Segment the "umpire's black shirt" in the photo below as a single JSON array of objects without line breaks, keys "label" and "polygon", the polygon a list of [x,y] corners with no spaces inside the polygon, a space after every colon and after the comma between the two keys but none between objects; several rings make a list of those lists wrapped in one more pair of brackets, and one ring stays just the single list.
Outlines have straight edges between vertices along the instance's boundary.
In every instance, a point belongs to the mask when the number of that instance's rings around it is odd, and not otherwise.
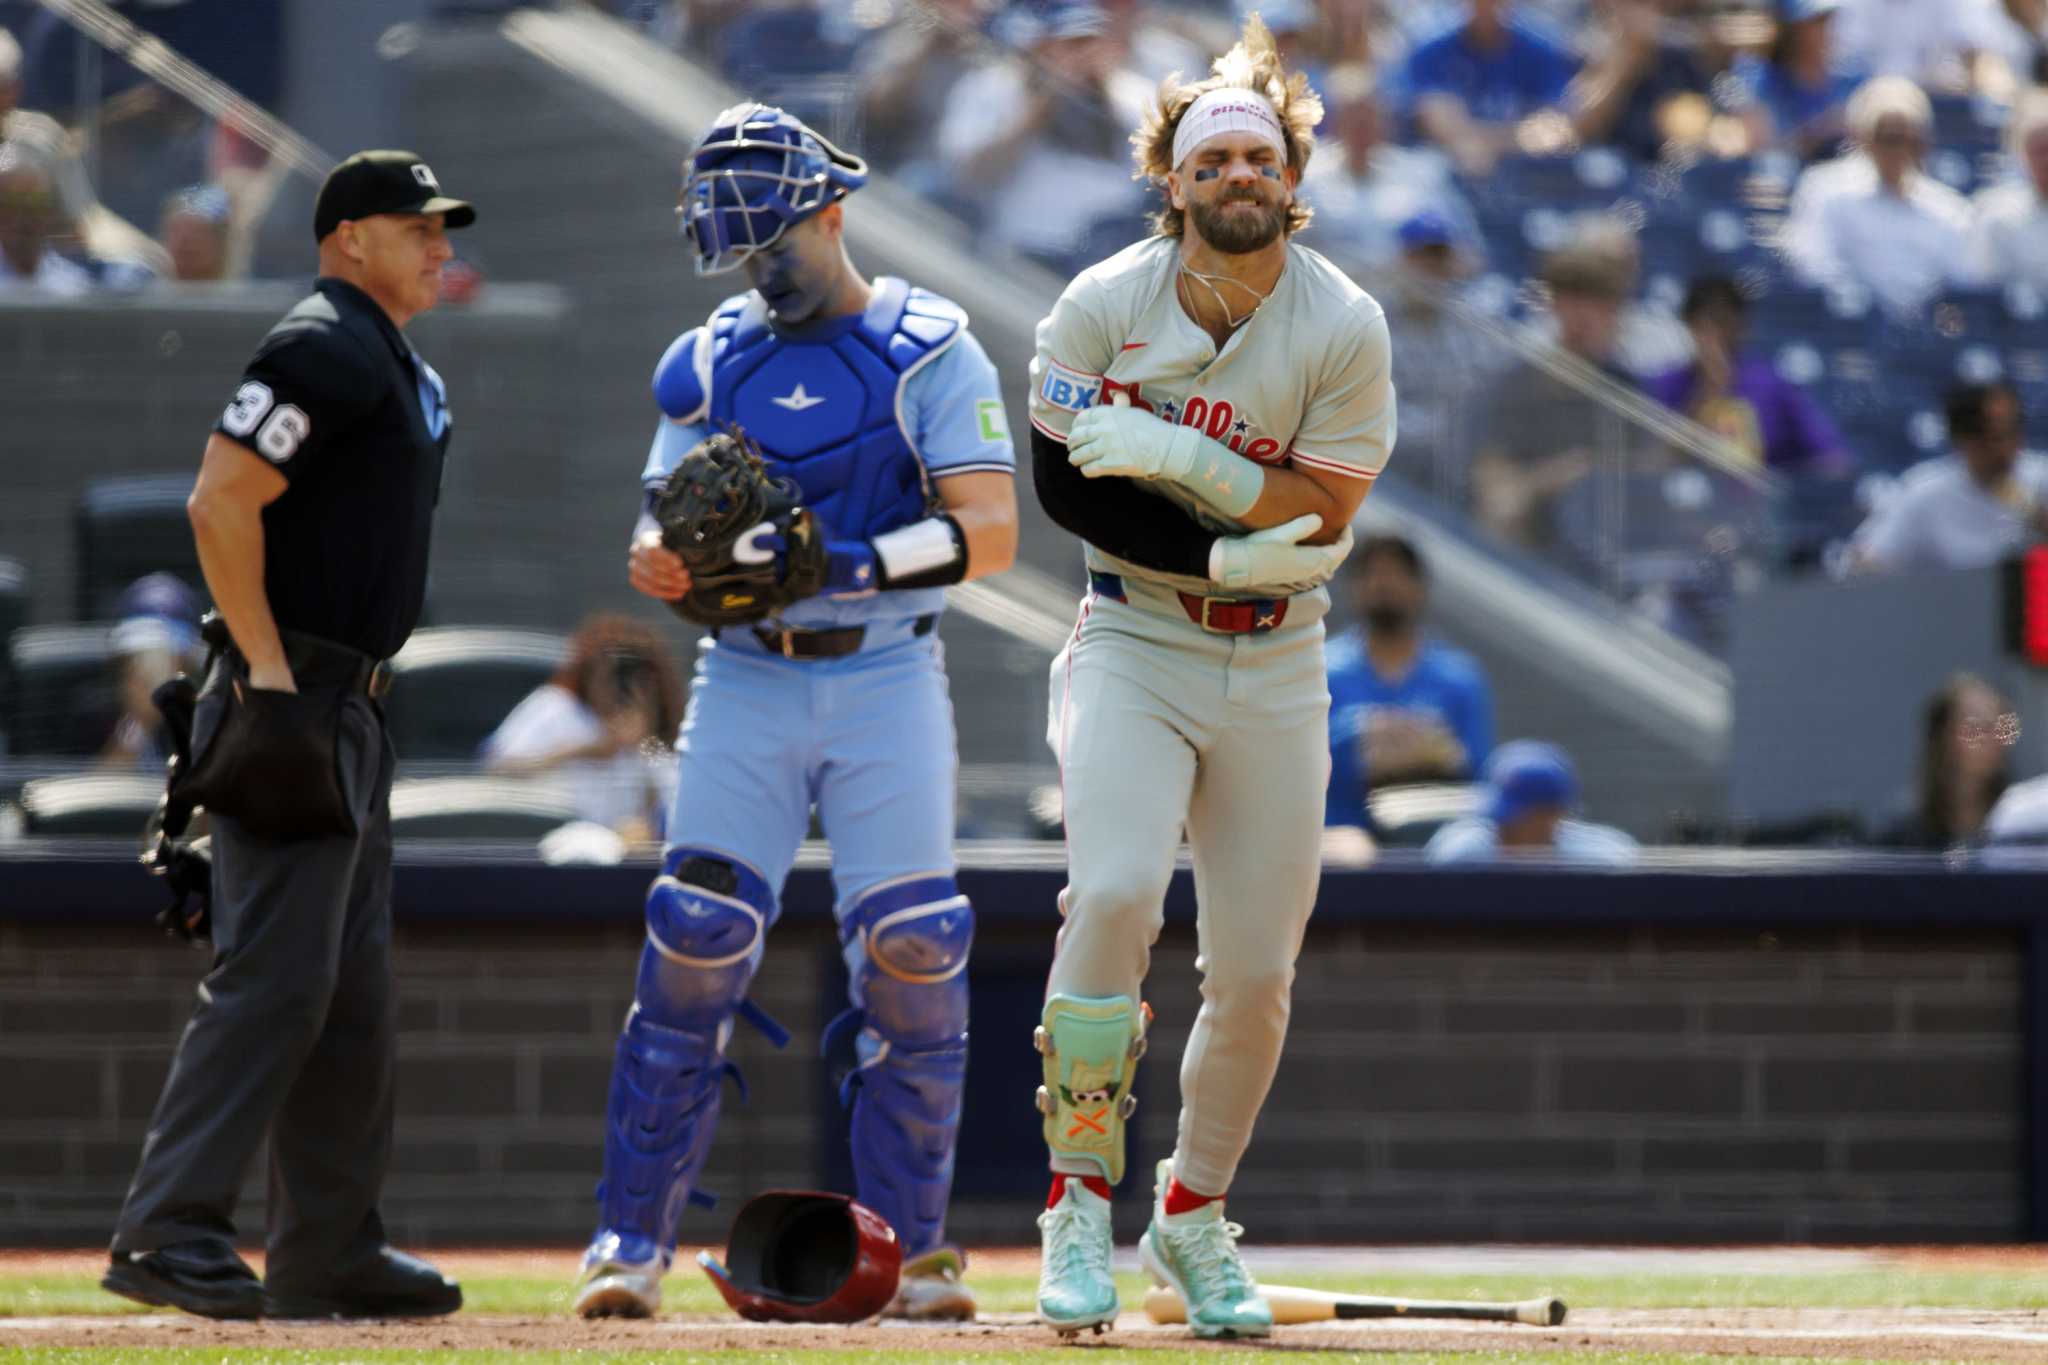
[{"label": "umpire's black shirt", "polygon": [[267,334],[215,429],[271,462],[289,481],[286,490],[263,510],[266,595],[277,625],[339,642],[379,658],[394,655],[418,622],[425,590],[430,534],[450,426],[442,383],[371,296],[344,281],[321,277],[310,294]]}]

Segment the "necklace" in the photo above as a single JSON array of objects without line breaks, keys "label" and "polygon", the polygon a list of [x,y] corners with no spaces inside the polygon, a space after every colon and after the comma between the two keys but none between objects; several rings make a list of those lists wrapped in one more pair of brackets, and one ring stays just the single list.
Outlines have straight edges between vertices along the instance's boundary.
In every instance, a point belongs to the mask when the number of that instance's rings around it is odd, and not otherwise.
[{"label": "necklace", "polygon": [[[1233,330],[1251,318],[1271,295],[1271,288],[1262,293],[1230,276],[1197,271],[1183,261],[1179,263],[1180,278],[1177,282],[1179,287],[1187,291],[1186,303],[1190,312],[1199,321],[1199,312],[1189,280],[1206,288],[1224,315],[1226,326]],[[1234,313],[1219,287],[1219,283],[1232,286],[1253,298],[1254,302],[1241,316]]]}]

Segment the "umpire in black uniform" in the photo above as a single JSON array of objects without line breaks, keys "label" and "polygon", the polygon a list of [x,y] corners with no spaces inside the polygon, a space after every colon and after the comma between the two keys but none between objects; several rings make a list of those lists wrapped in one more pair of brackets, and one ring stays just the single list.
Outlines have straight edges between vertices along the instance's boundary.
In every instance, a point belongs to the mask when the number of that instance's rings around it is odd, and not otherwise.
[{"label": "umpire in black uniform", "polygon": [[[350,157],[326,178],[315,207],[320,273],[313,292],[267,334],[210,438],[188,507],[205,579],[221,618],[210,630],[215,649],[193,715],[189,772],[173,777],[211,816],[213,959],[155,1112],[112,1241],[107,1290],[213,1317],[416,1316],[452,1312],[462,1303],[456,1283],[387,1244],[377,1205],[392,1143],[396,1011],[391,964],[389,795],[395,759],[379,707],[391,657],[414,629],[423,603],[431,526],[450,429],[444,387],[400,330],[436,302],[451,229],[474,221],[472,206],[444,196],[430,167],[411,152],[369,151]],[[237,1189],[267,1127],[271,1133],[267,1277],[260,1282],[233,1249]]]}]

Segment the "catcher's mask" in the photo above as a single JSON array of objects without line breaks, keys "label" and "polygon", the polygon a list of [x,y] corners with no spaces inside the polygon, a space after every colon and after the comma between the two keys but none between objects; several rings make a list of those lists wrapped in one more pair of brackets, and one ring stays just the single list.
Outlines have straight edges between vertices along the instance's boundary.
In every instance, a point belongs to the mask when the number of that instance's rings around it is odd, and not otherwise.
[{"label": "catcher's mask", "polygon": [[705,1251],[697,1259],[731,1308],[747,1320],[854,1324],[878,1314],[894,1296],[899,1280],[903,1249],[886,1219],[847,1196],[826,1192],[774,1190],[756,1196],[739,1209],[732,1226],[725,1265]]},{"label": "catcher's mask", "polygon": [[744,103],[723,112],[686,162],[680,214],[682,229],[694,249],[697,274],[715,275],[734,269],[752,255],[773,245],[789,227],[866,184],[868,169],[864,159],[842,151],[793,116],[775,107]]}]

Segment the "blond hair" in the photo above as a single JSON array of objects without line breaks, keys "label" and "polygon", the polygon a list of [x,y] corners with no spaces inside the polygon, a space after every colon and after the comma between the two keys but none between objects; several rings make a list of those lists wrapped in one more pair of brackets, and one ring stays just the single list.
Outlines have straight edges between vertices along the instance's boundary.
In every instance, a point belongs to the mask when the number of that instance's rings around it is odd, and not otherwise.
[{"label": "blond hair", "polygon": [[[1238,43],[1213,63],[1210,77],[1186,83],[1177,71],[1162,81],[1155,102],[1131,139],[1138,177],[1162,185],[1173,170],[1172,150],[1180,122],[1197,99],[1214,89],[1245,89],[1265,98],[1280,120],[1287,162],[1299,178],[1305,171],[1315,143],[1313,131],[1323,116],[1323,104],[1302,73],[1286,73],[1271,34],[1256,12],[1247,19]],[[1180,239],[1185,231],[1185,212],[1168,201],[1152,219],[1156,235]],[[1289,208],[1284,232],[1290,235],[1308,224],[1313,211],[1297,196]]]},{"label": "blond hair", "polygon": [[1931,104],[1925,92],[1910,78],[1894,75],[1881,75],[1865,81],[1851,94],[1844,111],[1844,123],[1857,140],[1866,146],[1874,139],[1878,124],[1887,117],[1895,117],[1906,123],[1924,140],[1931,128],[1933,119]]}]

